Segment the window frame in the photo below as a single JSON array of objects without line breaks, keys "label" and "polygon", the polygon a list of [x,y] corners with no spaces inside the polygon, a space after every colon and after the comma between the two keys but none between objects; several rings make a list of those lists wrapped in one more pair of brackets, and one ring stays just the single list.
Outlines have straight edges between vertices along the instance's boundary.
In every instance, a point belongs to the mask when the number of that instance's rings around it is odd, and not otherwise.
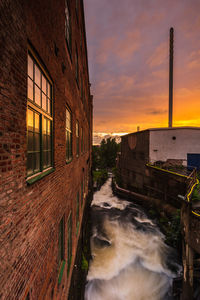
[{"label": "window frame", "polygon": [[58,230],[58,268],[59,272],[58,273],[58,286],[61,283],[64,271],[66,261],[65,258],[65,214],[64,214],[61,219],[59,223]]},{"label": "window frame", "polygon": [[79,18],[79,3],[80,5],[79,0],[75,0],[75,8],[76,12],[77,22],[78,24]]},{"label": "window frame", "polygon": [[[53,106],[53,83],[50,77],[44,67],[41,61],[30,47],[28,47],[27,56],[27,108],[26,121],[27,127],[26,131],[27,141],[27,173],[26,177],[27,183],[32,183],[41,178],[46,174],[49,174],[53,169]],[[39,129],[37,132],[39,138],[38,142],[39,146],[39,150],[35,151],[35,124],[32,125],[32,129],[29,128],[30,117],[30,112],[32,112],[34,123],[35,121],[35,116],[38,115],[39,117]],[[36,163],[36,158],[30,159],[31,154],[37,152],[39,155],[39,167],[35,169]],[[40,96],[40,106],[35,100],[35,90],[36,86]],[[35,77],[36,67],[40,77],[40,81],[39,85]],[[29,139],[32,134],[33,136],[32,141],[33,145],[31,151],[29,148]],[[44,108],[42,102],[43,94],[46,103]],[[30,99],[30,88],[29,84],[31,82],[32,96]],[[44,158],[46,157],[48,165],[44,165]],[[51,152],[47,159],[45,154],[46,152]],[[46,92],[43,88],[43,85],[44,81],[46,86]],[[28,169],[28,164],[32,165],[32,173],[29,165]],[[43,126],[47,121],[45,131]],[[31,69],[28,67],[30,62]],[[47,146],[46,150],[44,146]]]},{"label": "window frame", "polygon": [[79,62],[78,49],[76,44],[75,53],[75,74],[76,82],[79,89],[79,83],[80,85],[79,78]]},{"label": "window frame", "polygon": [[84,175],[83,175],[81,183],[81,207],[83,207],[84,193]]},{"label": "window frame", "polygon": [[[70,55],[71,60],[72,58],[72,33],[71,16],[71,10],[70,5],[68,0],[65,0],[65,39],[67,46],[68,51]],[[68,12],[68,18],[66,13],[66,12]],[[68,35],[67,34],[68,31]],[[69,37],[67,36],[69,35]]]},{"label": "window frame", "polygon": [[[66,111],[66,123],[67,123],[67,111],[69,112],[71,120],[70,118],[70,128],[71,129],[67,128],[67,124],[66,124],[65,125],[66,141],[66,163],[70,163],[73,159],[73,118],[71,109],[67,106],[65,107]],[[67,156],[67,146],[68,148],[67,141],[67,132],[69,135],[71,140],[70,141],[69,149],[72,149],[68,151],[71,152],[71,157],[69,153],[68,155],[68,159]]]},{"label": "window frame", "polygon": [[81,126],[81,137],[80,135],[81,141],[81,152],[83,155],[84,150],[83,152],[84,148],[83,145],[84,141],[83,130],[83,126]]},{"label": "window frame", "polygon": [[80,193],[78,188],[78,191],[76,195],[76,235],[78,235],[80,222],[79,217],[80,219]]},{"label": "window frame", "polygon": [[76,120],[76,156],[79,157],[80,153],[80,126],[78,120]]},{"label": "window frame", "polygon": [[73,248],[72,250],[73,244],[73,239],[72,228],[73,230],[72,221],[72,214],[71,210],[68,216],[67,223],[67,273],[68,275],[71,267],[72,260]]},{"label": "window frame", "polygon": [[60,264],[61,265],[64,260],[65,262],[65,215],[63,215],[59,223],[58,240],[58,265],[60,268]]}]

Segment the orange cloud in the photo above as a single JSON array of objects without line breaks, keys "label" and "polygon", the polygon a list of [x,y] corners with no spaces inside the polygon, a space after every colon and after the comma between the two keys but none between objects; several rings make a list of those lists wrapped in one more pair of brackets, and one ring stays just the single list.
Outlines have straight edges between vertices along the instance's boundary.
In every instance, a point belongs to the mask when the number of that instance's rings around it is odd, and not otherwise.
[{"label": "orange cloud", "polygon": [[168,53],[168,46],[167,42],[163,42],[156,48],[153,54],[147,61],[147,63],[151,68],[159,66],[165,62],[167,61]]}]

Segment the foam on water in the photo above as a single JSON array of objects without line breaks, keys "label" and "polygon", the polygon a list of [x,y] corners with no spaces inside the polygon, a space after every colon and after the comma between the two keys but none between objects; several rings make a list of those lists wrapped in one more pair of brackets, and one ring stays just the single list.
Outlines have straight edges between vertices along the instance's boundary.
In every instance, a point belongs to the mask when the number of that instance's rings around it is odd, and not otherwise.
[{"label": "foam on water", "polygon": [[167,261],[171,250],[164,242],[164,237],[153,222],[149,220],[143,211],[129,202],[121,200],[113,196],[111,188],[111,179],[109,179],[99,191],[95,193],[92,204],[93,226],[93,234],[91,238],[91,245],[92,257],[87,278],[88,282],[86,287],[85,300],[149,300],[172,299],[169,294],[172,279],[175,275],[168,267]]}]

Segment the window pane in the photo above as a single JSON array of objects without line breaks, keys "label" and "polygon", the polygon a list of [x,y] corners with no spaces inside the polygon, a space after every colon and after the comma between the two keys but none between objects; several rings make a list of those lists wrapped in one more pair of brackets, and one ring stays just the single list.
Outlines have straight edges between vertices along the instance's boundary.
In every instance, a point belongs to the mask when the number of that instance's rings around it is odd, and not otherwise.
[{"label": "window pane", "polygon": [[51,124],[50,120],[47,120],[47,134],[51,135],[49,134],[51,134],[51,130],[50,126]]},{"label": "window pane", "polygon": [[28,79],[28,98],[31,100],[33,100],[33,82],[29,77]]},{"label": "window pane", "polygon": [[83,128],[81,126],[81,152],[83,152]]},{"label": "window pane", "polygon": [[40,153],[35,153],[35,172],[39,171],[40,169]]},{"label": "window pane", "polygon": [[49,83],[47,81],[47,95],[50,99],[51,97],[51,88]]},{"label": "window pane", "polygon": [[35,103],[40,106],[41,106],[41,91],[35,84]]},{"label": "window pane", "polygon": [[69,13],[68,4],[66,3],[65,11],[66,25],[69,26]]},{"label": "window pane", "polygon": [[77,121],[76,123],[76,135],[78,138],[79,134],[79,125]]},{"label": "window pane", "polygon": [[70,156],[69,150],[70,152],[69,145],[69,133],[70,132],[66,131],[66,160],[69,160]]},{"label": "window pane", "polygon": [[28,126],[28,130],[33,130],[33,111],[29,109],[28,110],[28,117],[27,115],[28,121],[27,119]]},{"label": "window pane", "polygon": [[39,69],[35,63],[35,82],[40,88],[41,86],[41,73]]},{"label": "window pane", "polygon": [[28,141],[27,150],[29,151],[33,151],[34,149],[34,139],[33,141],[34,137],[34,136],[32,132],[28,132]]},{"label": "window pane", "polygon": [[69,140],[69,146],[70,150],[69,153],[70,157],[72,157],[72,133],[70,133]]},{"label": "window pane", "polygon": [[35,115],[35,132],[39,132],[40,128],[40,118],[38,114],[36,112]]},{"label": "window pane", "polygon": [[42,90],[46,95],[47,93],[47,84],[46,79],[42,74]]},{"label": "window pane", "polygon": [[40,151],[40,134],[39,133],[35,133],[34,135],[35,149],[33,150],[37,151]]},{"label": "window pane", "polygon": [[49,134],[47,137],[47,149],[49,149],[50,151],[51,147],[51,136]]},{"label": "window pane", "polygon": [[47,123],[47,119],[45,118],[43,118],[43,134],[46,134],[47,130],[46,131],[47,126],[46,121]]},{"label": "window pane", "polygon": [[42,95],[42,107],[46,112],[47,108],[47,101],[46,96],[43,92]]},{"label": "window pane", "polygon": [[47,154],[47,166],[51,166],[51,151],[48,151]]},{"label": "window pane", "polygon": [[33,80],[33,61],[29,55],[28,56],[28,74]]},{"label": "window pane", "polygon": [[82,180],[81,187],[81,207],[83,204],[83,182]]},{"label": "window pane", "polygon": [[76,213],[76,222],[80,221],[79,220],[79,191],[77,194],[77,200]]},{"label": "window pane", "polygon": [[43,151],[43,167],[46,168],[47,162],[47,152],[45,151]]},{"label": "window pane", "polygon": [[47,150],[47,137],[44,133],[43,138],[43,150]]},{"label": "window pane", "polygon": [[68,274],[69,272],[71,263],[72,253],[72,220],[71,213],[68,220],[68,250],[67,248],[68,252],[67,250],[68,254],[68,267],[67,265],[68,269]]},{"label": "window pane", "polygon": [[64,217],[63,217],[60,222],[59,225],[58,241],[58,254],[59,264],[63,259],[64,261]]},{"label": "window pane", "polygon": [[51,111],[51,103],[49,98],[47,98],[48,104],[48,112],[50,115]]},{"label": "window pane", "polygon": [[66,128],[71,129],[71,118],[70,113],[67,109],[66,111]]},{"label": "window pane", "polygon": [[33,154],[32,153],[28,153],[27,156],[27,174],[30,175],[33,173]]}]

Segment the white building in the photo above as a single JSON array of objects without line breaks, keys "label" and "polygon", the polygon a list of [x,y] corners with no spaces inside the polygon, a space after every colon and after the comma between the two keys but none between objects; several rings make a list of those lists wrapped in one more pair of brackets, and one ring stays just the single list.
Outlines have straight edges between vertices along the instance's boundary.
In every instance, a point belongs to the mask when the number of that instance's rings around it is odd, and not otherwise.
[{"label": "white building", "polygon": [[165,161],[168,159],[179,159],[183,161],[183,165],[188,166],[194,166],[200,167],[200,127],[173,127],[171,128],[163,128],[149,129],[149,162],[153,163],[157,161]]}]

